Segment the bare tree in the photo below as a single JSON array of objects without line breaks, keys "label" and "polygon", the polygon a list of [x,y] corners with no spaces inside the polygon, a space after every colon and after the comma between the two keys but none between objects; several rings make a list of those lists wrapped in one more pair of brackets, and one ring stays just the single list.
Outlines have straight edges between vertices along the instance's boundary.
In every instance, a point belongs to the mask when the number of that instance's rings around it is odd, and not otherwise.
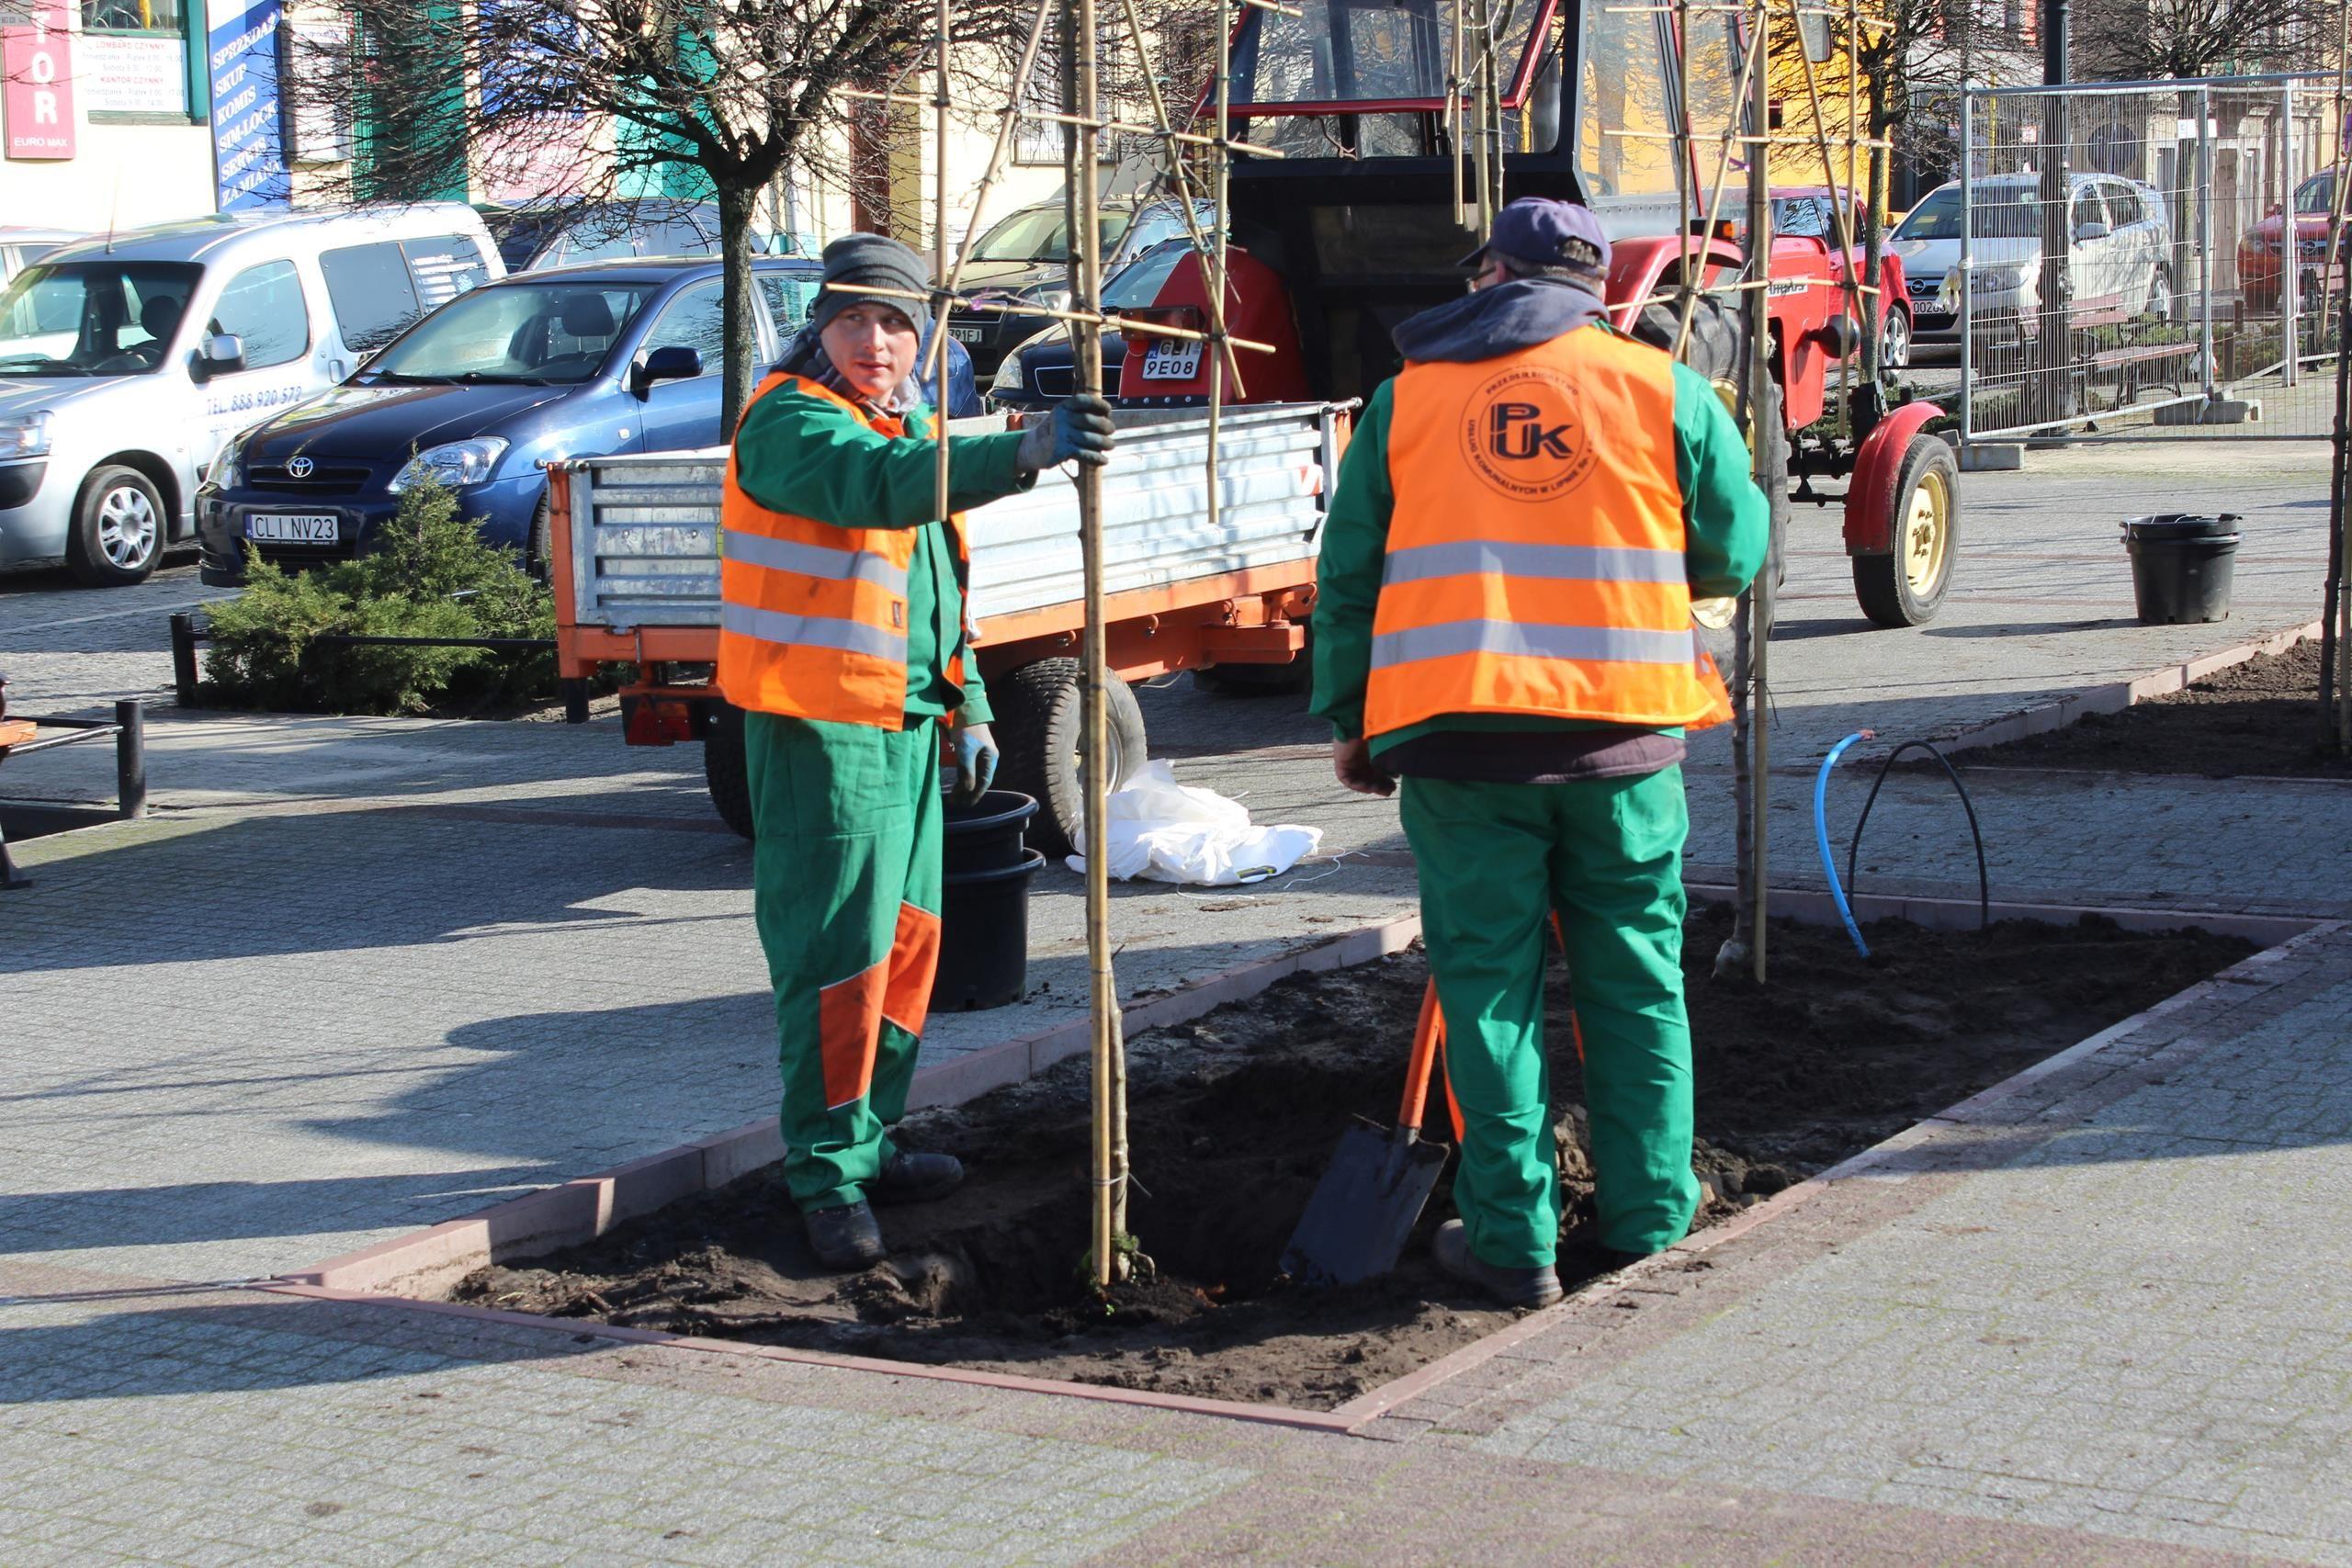
[{"label": "bare tree", "polygon": [[[469,174],[544,183],[579,202],[630,199],[650,187],[704,195],[718,206],[725,277],[722,418],[729,429],[753,385],[752,224],[760,195],[788,168],[850,182],[888,148],[882,138],[905,130],[918,111],[889,113],[854,90],[926,94],[936,9],[925,0],[346,0],[347,49],[310,51],[307,67],[284,91],[292,103],[338,112],[358,129],[340,193],[359,199],[420,199],[465,192]],[[1001,99],[1006,42],[1035,0],[958,0],[954,58],[977,92],[992,78]]]},{"label": "bare tree", "polygon": [[2075,57],[2082,75],[2114,80],[2187,78],[2331,66],[2343,8],[2340,0],[2073,0]]}]

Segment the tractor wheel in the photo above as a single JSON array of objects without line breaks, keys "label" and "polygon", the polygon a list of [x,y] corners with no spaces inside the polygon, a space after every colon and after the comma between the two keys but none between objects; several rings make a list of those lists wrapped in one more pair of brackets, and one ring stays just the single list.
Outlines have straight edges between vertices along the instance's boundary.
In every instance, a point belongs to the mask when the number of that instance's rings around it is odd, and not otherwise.
[{"label": "tractor wheel", "polygon": [[707,785],[715,808],[727,826],[748,840],[755,837],[748,775],[743,712],[732,705],[721,703],[714,712],[705,738],[704,763]]},{"label": "tractor wheel", "polygon": [[[1001,753],[997,786],[1032,795],[1043,807],[1029,828],[1029,844],[1057,859],[1083,841],[1084,788],[1080,745],[1083,706],[1081,667],[1076,659],[1038,660],[989,684],[989,698],[996,716],[992,725]],[[1126,683],[1114,680],[1107,690],[1109,789],[1121,787],[1147,761],[1147,737],[1141,707]]]},{"label": "tractor wheel", "polygon": [[1957,549],[1958,470],[1951,447],[1937,435],[1915,435],[1905,453],[1894,489],[1890,535],[1896,547],[1890,554],[1857,555],[1850,559],[1856,596],[1866,617],[1882,627],[1922,626],[1933,618],[1950,585]]}]

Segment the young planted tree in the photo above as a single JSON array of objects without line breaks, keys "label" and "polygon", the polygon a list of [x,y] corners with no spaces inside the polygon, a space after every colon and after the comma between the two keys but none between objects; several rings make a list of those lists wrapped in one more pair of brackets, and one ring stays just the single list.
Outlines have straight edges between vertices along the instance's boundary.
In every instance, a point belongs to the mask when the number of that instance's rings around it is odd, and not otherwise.
[{"label": "young planted tree", "polygon": [[[725,266],[723,423],[729,429],[753,386],[752,223],[761,195],[786,171],[848,186],[854,161],[876,158],[873,103],[853,93],[921,91],[937,13],[923,0],[345,0],[350,24],[342,48],[311,48],[284,94],[298,108],[325,112],[355,126],[354,154],[338,193],[357,199],[419,199],[465,192],[469,172],[491,184],[535,186],[578,204],[687,194],[717,204]],[[956,55],[975,102],[1002,98],[1001,62],[1023,0],[967,0],[956,8]]]}]

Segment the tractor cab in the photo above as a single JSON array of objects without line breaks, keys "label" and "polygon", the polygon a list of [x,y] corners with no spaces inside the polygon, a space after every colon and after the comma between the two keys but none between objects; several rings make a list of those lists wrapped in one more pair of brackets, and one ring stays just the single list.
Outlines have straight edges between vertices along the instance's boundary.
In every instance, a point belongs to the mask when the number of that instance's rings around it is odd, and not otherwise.
[{"label": "tractor cab", "polygon": [[[1461,258],[1475,245],[1478,116],[1468,105],[1449,116],[1446,88],[1455,68],[1454,20],[1478,15],[1476,0],[1304,0],[1294,15],[1254,7],[1246,11],[1233,47],[1233,134],[1284,155],[1236,159],[1228,198],[1236,242],[1285,276],[1312,388],[1325,396],[1363,397],[1398,367],[1388,333],[1404,317],[1462,293]],[[1587,203],[1613,240],[1673,237],[1682,211],[1672,131],[1686,108],[1698,125],[1729,121],[1734,60],[1726,16],[1693,9],[1692,105],[1680,106],[1675,22],[1664,8],[1613,6],[1591,0],[1489,0],[1496,17],[1492,141],[1500,140],[1502,200],[1536,194]],[[1466,84],[1477,71],[1479,37],[1474,23],[1463,41],[1460,75]],[[1650,281],[1620,265],[1626,290]]]}]

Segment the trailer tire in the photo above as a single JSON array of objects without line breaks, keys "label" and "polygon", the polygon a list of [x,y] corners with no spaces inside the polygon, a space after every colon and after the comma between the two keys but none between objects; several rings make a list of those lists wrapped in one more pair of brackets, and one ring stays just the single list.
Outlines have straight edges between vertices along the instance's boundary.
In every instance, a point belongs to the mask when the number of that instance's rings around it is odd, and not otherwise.
[{"label": "trailer tire", "polygon": [[[1029,663],[989,683],[989,698],[996,716],[992,725],[1000,749],[999,786],[1034,796],[1043,808],[1029,828],[1030,844],[1055,858],[1071,852],[1083,837],[1084,783],[1079,758],[1083,711],[1081,665],[1076,659],[1050,658]],[[1108,784],[1114,790],[1127,782],[1147,760],[1147,735],[1140,705],[1125,682],[1113,681],[1106,697],[1113,762]]]},{"label": "trailer tire", "polygon": [[1934,617],[1950,585],[1957,557],[1958,471],[1951,447],[1938,435],[1916,435],[1906,450],[1894,487],[1892,533],[1897,547],[1893,552],[1851,557],[1852,578],[1857,600],[1866,617],[1880,626],[1896,628],[1924,625]]},{"label": "trailer tire", "polygon": [[704,741],[704,770],[710,798],[718,813],[726,825],[747,840],[756,838],[749,783],[743,711],[729,703],[716,704]]}]

